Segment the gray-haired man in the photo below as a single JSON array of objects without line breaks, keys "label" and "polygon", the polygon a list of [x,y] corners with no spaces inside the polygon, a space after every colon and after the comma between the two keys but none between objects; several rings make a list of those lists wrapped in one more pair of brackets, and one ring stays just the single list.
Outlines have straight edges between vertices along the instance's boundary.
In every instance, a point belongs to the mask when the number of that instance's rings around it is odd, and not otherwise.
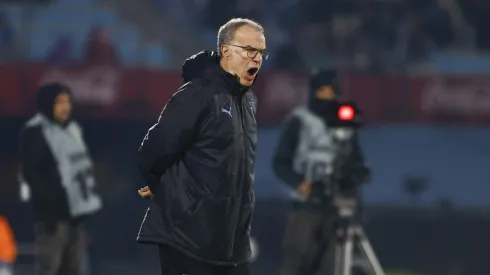
[{"label": "gray-haired man", "polygon": [[203,51],[186,60],[183,67],[184,84],[166,105],[157,123],[148,132],[139,150],[139,163],[147,185],[138,191],[140,196],[151,198],[151,204],[147,212],[138,237],[138,242],[159,244],[162,273],[172,275],[208,275],[249,274],[247,264],[251,259],[250,238],[250,228],[254,205],[254,192],[253,187],[257,133],[255,117],[255,98],[250,88],[264,60],[268,57],[263,28],[255,22],[245,19],[232,19],[220,28],[218,35],[218,53]]}]

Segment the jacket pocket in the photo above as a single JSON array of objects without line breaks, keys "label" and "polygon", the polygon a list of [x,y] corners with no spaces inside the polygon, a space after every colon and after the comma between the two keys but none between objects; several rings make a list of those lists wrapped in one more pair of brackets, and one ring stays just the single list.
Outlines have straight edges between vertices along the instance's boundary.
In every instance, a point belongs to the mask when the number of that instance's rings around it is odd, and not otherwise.
[{"label": "jacket pocket", "polygon": [[174,226],[180,224],[190,217],[191,217],[200,209],[202,202],[202,198],[198,199],[199,198],[195,198],[191,201],[181,201],[174,199],[172,204],[170,213],[171,217],[172,223]]},{"label": "jacket pocket", "polygon": [[234,236],[237,228],[239,218],[240,218],[239,208],[235,206],[235,200],[232,198],[222,198],[210,196],[203,196],[197,203],[194,208],[186,213],[184,218],[174,224],[176,235],[183,241],[199,250],[206,251],[207,256],[213,259],[225,260],[230,259],[233,255]]}]

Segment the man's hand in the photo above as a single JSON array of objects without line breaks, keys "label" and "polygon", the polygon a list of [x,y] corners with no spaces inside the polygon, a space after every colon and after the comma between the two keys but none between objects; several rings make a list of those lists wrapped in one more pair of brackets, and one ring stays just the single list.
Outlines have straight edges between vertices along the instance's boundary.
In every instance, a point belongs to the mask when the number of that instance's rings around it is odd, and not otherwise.
[{"label": "man's hand", "polygon": [[309,196],[311,193],[312,185],[311,181],[307,180],[306,180],[302,182],[298,185],[297,191],[301,196],[305,197],[309,197]]},{"label": "man's hand", "polygon": [[146,186],[138,190],[138,194],[143,198],[151,198],[152,196],[152,194],[148,186]]}]

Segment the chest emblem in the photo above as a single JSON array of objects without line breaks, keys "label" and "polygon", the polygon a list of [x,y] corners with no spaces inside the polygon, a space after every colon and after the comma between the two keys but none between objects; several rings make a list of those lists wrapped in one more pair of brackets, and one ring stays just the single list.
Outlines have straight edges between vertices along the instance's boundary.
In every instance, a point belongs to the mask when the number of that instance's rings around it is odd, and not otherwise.
[{"label": "chest emblem", "polygon": [[231,106],[229,107],[227,108],[229,109],[223,108],[221,110],[222,113],[227,113],[225,114],[229,115],[230,119],[232,117]]}]

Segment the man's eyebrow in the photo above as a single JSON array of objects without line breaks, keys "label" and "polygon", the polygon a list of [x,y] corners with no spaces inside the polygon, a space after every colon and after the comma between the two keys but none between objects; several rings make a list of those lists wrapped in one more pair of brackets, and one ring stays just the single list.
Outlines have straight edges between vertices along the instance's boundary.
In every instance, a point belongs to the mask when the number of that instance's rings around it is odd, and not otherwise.
[{"label": "man's eyebrow", "polygon": [[246,45],[243,47],[248,48],[249,48],[257,50],[265,50],[265,48],[260,49],[262,48],[257,48],[253,46],[249,45]]}]

